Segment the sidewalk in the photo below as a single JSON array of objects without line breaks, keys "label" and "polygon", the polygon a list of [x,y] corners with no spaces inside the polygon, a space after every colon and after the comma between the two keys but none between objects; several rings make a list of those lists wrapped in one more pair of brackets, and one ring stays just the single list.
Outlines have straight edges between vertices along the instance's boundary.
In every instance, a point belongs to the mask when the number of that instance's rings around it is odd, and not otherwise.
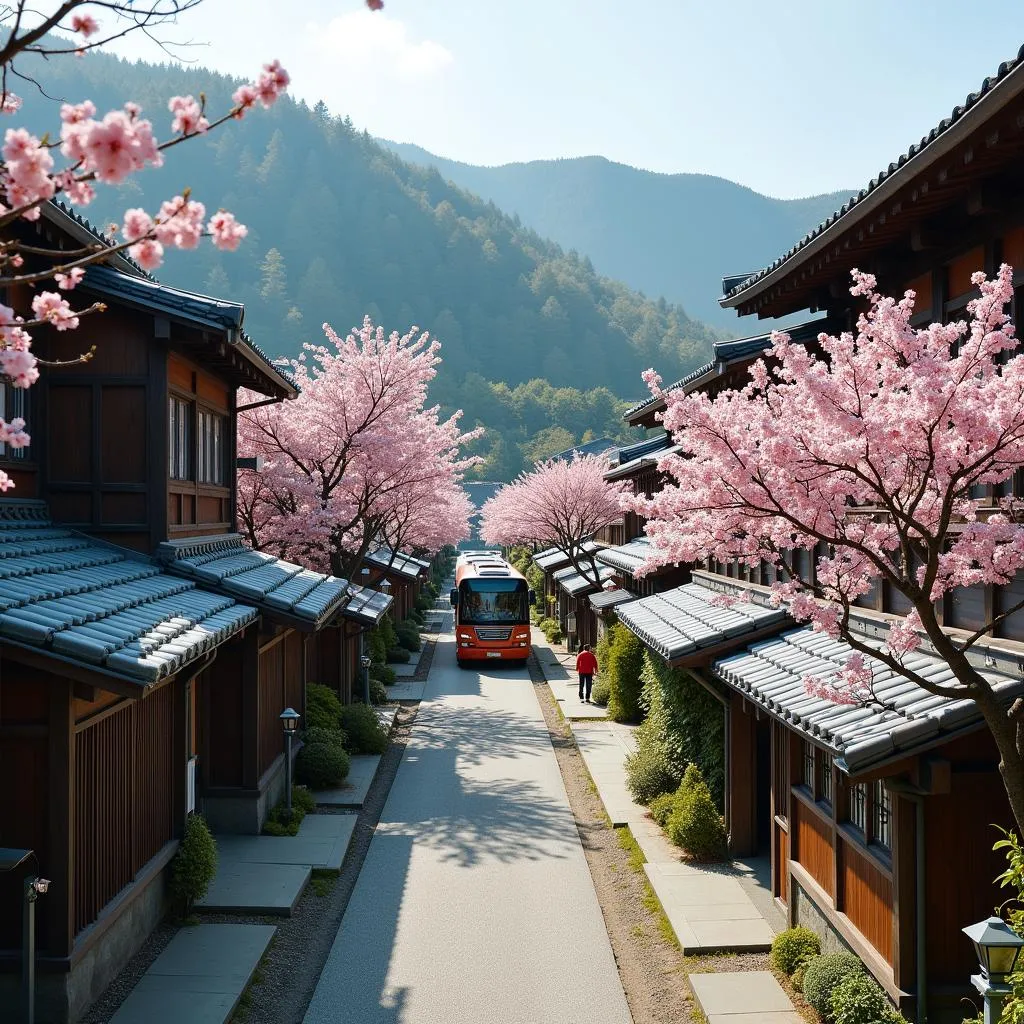
[{"label": "sidewalk", "polygon": [[[578,748],[614,827],[628,826],[647,860],[643,868],[686,956],[720,952],[754,952],[768,950],[778,927],[784,927],[767,890],[765,865],[733,861],[719,864],[695,864],[684,861],[679,849],[669,842],[660,827],[648,816],[647,809],[633,800],[626,785],[625,758],[635,750],[635,727],[613,722],[603,713],[580,721],[570,714],[571,702],[565,700],[566,686],[573,686],[572,698],[578,701],[574,679],[566,677],[564,648],[549,644],[540,632],[533,630],[534,651],[553,695],[565,712]],[[695,996],[710,1024],[800,1024],[801,1018],[772,974],[765,970],[724,975],[696,974],[689,976]]]},{"label": "sidewalk", "polygon": [[607,716],[606,708],[594,704],[586,704],[579,700],[578,678],[574,670],[575,658],[562,644],[550,645],[540,630],[532,625],[531,636],[534,652],[537,657],[549,687],[565,718],[572,720],[605,720]]}]

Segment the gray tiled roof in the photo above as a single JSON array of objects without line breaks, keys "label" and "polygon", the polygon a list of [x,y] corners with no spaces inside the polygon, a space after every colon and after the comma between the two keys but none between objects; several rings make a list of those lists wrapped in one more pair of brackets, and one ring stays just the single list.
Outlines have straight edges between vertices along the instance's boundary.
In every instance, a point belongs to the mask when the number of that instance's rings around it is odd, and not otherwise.
[{"label": "gray tiled roof", "polygon": [[678,588],[641,598],[617,608],[617,617],[652,650],[669,662],[716,644],[777,623],[781,628],[787,620],[786,611],[743,601],[726,606],[713,604],[717,593],[694,582]]},{"label": "gray tiled roof", "polygon": [[[713,344],[714,359],[681,379],[664,388],[663,392],[682,390],[687,391],[695,390],[697,385],[718,376],[721,367],[757,357],[771,346],[771,331],[754,336],[717,342]],[[783,329],[795,343],[805,343],[815,339],[830,326],[826,317]],[[649,407],[653,408],[662,405],[664,400],[660,397],[650,397],[626,411],[624,418],[628,419]]]},{"label": "gray tiled roof", "polygon": [[602,437],[589,442],[581,443],[554,455],[543,461],[570,461],[577,456],[584,457],[594,455],[599,455],[618,448],[619,444],[615,439],[608,437]]},{"label": "gray tiled roof", "polygon": [[364,557],[364,562],[369,564],[378,569],[385,569],[414,580],[420,578],[423,574],[425,569],[429,568],[430,563],[401,552],[393,552],[385,547],[376,551],[367,553]]},{"label": "gray tiled roof", "polygon": [[[578,573],[571,565],[553,573],[556,583],[570,596],[577,596],[591,590],[599,589],[597,585],[588,577]],[[613,577],[614,573],[609,567],[598,566],[598,577],[603,582]]]},{"label": "gray tiled roof", "polygon": [[348,587],[349,600],[342,610],[342,617],[350,619],[364,625],[375,626],[385,614],[393,602],[393,597],[389,594],[381,593],[368,588],[361,587],[353,584]]},{"label": "gray tiled roof", "polygon": [[972,93],[924,137],[882,170],[861,191],[767,267],[735,284],[719,301],[723,307],[742,292],[767,276],[798,253],[852,211],[886,181],[912,161],[956,124],[1013,72],[1020,69],[1024,60],[1024,45],[1013,58],[1000,64],[995,75],[985,78],[977,92]]},{"label": "gray tiled roof", "polygon": [[623,465],[663,449],[671,444],[671,440],[667,432],[663,430],[654,436],[620,447],[618,451],[618,464]]},{"label": "gray tiled roof", "polygon": [[643,565],[653,551],[653,547],[647,537],[638,537],[625,544],[604,548],[596,556],[597,561],[603,564],[623,571],[632,575]]},{"label": "gray tiled roof", "polygon": [[637,596],[625,589],[618,588],[611,590],[602,590],[590,596],[590,605],[597,610],[604,610],[629,601],[635,600]]},{"label": "gray tiled roof", "polygon": [[195,584],[165,573],[154,562],[134,553],[98,542],[51,523],[44,503],[3,500],[0,504],[0,640],[27,646],[95,670],[104,670],[143,686],[167,677],[224,641],[257,617],[256,609],[196,588]]},{"label": "gray tiled roof", "polygon": [[[533,556],[534,563],[542,570],[546,572],[570,564],[570,559],[563,549],[556,546],[539,552]],[[604,546],[598,542],[587,540],[582,546],[583,553],[588,554],[599,550]]]},{"label": "gray tiled roof", "polygon": [[157,556],[173,572],[182,574],[201,583],[258,605],[262,611],[292,616],[315,628],[331,617],[348,600],[348,581],[319,573],[248,547],[236,533],[165,542],[157,549]]},{"label": "gray tiled roof", "polygon": [[603,474],[605,480],[615,480],[622,479],[645,467],[656,465],[659,459],[664,456],[677,453],[681,450],[679,446],[671,443],[671,439],[666,436],[665,440],[661,447],[628,462],[623,463]]},{"label": "gray tiled roof", "polygon": [[[831,680],[853,652],[847,644],[806,626],[750,646],[746,651],[717,660],[712,667],[715,675],[797,731],[832,751],[843,769],[857,773],[935,739],[975,725],[982,718],[975,703],[970,699],[954,700],[932,695],[876,660],[871,660],[874,693],[885,707],[841,705],[807,694],[804,680],[811,676]],[[937,657],[914,653],[905,659],[905,665],[937,684],[956,685],[951,670]],[[1006,700],[1024,690],[1024,681],[985,673]]]}]

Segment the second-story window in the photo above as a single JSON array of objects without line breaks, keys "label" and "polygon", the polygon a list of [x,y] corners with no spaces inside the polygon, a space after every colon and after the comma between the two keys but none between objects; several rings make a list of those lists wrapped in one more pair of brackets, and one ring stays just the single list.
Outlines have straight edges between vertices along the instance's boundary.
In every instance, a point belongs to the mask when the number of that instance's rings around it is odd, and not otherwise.
[{"label": "second-story window", "polygon": [[224,485],[226,479],[224,462],[225,452],[226,421],[224,417],[205,410],[198,410],[198,481],[202,483]]},{"label": "second-story window", "polygon": [[[17,418],[27,419],[27,390],[22,388],[15,388],[12,384],[4,382],[0,377],[0,418],[7,422]],[[16,448],[0,441],[0,458],[11,459],[26,459],[29,455],[29,447]]]},{"label": "second-story window", "polygon": [[192,404],[171,395],[169,401],[169,475],[172,479],[183,480],[191,480],[192,462],[191,456],[192,444]]}]

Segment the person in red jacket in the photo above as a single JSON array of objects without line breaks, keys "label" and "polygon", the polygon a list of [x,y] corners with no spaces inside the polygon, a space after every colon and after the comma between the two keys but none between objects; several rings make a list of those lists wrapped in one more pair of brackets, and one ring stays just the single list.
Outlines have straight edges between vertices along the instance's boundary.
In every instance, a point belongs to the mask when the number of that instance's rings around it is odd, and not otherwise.
[{"label": "person in red jacket", "polygon": [[598,674],[598,662],[589,645],[584,645],[576,660],[576,668],[579,678],[579,693],[580,701],[589,703],[594,675]]}]

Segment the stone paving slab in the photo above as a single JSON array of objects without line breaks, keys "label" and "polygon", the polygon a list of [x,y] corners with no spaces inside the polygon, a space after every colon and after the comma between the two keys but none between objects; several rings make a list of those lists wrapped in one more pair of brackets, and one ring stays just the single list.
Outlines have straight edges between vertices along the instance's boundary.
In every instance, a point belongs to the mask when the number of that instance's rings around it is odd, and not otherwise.
[{"label": "stone paving slab", "polygon": [[387,685],[388,701],[418,701],[423,699],[426,687],[426,681],[406,681],[398,679],[394,684]]},{"label": "stone paving slab", "polygon": [[373,707],[377,716],[386,732],[390,733],[400,708],[399,704],[386,704]]},{"label": "stone paving slab", "polygon": [[219,858],[227,862],[303,865],[316,869],[339,871],[355,827],[356,815],[308,815],[303,821],[298,835],[293,837],[249,836],[221,836],[217,838]]},{"label": "stone paving slab", "polygon": [[305,865],[252,863],[219,859],[217,873],[204,899],[195,905],[198,911],[219,912],[234,912],[290,916],[311,875],[311,866]]},{"label": "stone paving slab", "polygon": [[314,797],[318,805],[334,807],[344,807],[361,808],[364,802],[374,778],[381,759],[381,755],[352,755],[349,774],[341,786],[329,789],[314,791]]},{"label": "stone paving slab", "polygon": [[802,1020],[779,983],[769,971],[691,974],[688,979],[698,1003],[711,1024],[746,1024],[755,1020],[764,1024],[799,1024]]},{"label": "stone paving slab", "polygon": [[407,663],[393,663],[388,666],[393,670],[397,679],[401,679],[405,677],[413,677],[416,673],[418,669],[418,664],[411,661]]},{"label": "stone paving slab", "polygon": [[232,924],[202,924],[179,931],[142,977],[112,1019],[111,1024],[179,1024],[183,1020],[193,1024],[222,1024],[229,1019],[276,931],[275,926]]}]

